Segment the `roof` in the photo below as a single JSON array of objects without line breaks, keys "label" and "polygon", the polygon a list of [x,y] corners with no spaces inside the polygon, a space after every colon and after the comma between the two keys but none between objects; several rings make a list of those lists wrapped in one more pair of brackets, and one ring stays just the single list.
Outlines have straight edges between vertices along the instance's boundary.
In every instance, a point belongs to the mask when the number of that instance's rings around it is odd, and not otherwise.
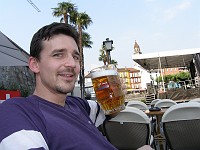
[{"label": "roof", "polygon": [[28,60],[29,54],[26,52],[15,43],[11,40],[5,35],[0,31],[0,66],[28,66]]},{"label": "roof", "polygon": [[132,56],[133,61],[134,61],[147,70],[151,70],[163,68],[167,68],[182,67],[189,67],[191,62],[192,62],[194,54],[198,53],[200,52],[200,48],[195,48],[193,49],[186,49],[169,51],[159,52],[144,54],[136,54]]},{"label": "roof", "polygon": [[139,72],[140,70],[133,68],[117,68],[118,72]]}]

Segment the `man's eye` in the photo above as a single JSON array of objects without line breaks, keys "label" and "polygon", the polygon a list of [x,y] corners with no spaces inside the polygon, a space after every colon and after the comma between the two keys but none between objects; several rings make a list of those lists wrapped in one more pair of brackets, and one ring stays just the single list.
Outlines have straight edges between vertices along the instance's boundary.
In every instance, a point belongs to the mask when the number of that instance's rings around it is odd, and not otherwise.
[{"label": "man's eye", "polygon": [[80,56],[77,55],[75,56],[74,57],[75,60],[80,60]]},{"label": "man's eye", "polygon": [[61,53],[57,53],[52,56],[54,57],[62,57],[63,54]]}]

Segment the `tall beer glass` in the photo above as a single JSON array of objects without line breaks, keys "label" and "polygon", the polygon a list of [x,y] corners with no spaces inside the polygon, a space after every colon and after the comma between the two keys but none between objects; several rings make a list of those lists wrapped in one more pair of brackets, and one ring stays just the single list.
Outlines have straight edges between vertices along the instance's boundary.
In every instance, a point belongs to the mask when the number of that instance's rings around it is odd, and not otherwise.
[{"label": "tall beer glass", "polygon": [[109,64],[98,68],[93,69],[90,73],[93,85],[97,100],[101,107],[104,111],[106,115],[115,113],[125,109],[125,105],[124,104],[125,100],[124,99],[125,95],[124,95],[120,80],[118,74],[117,69],[113,64]]}]

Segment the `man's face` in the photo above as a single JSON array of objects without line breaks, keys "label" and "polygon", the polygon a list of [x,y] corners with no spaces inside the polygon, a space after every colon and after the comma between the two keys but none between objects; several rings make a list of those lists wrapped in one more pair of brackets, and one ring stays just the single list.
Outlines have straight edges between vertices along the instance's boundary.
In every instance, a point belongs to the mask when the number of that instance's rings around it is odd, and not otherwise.
[{"label": "man's face", "polygon": [[61,34],[54,36],[48,40],[46,40],[42,42],[43,46],[43,48],[40,54],[40,59],[37,63],[39,69],[36,73],[36,86],[40,86],[39,89],[43,89],[44,88],[49,91],[56,94],[66,94],[72,91],[74,87],[76,80],[80,70],[80,56],[79,54],[78,47],[75,41],[72,37]]}]

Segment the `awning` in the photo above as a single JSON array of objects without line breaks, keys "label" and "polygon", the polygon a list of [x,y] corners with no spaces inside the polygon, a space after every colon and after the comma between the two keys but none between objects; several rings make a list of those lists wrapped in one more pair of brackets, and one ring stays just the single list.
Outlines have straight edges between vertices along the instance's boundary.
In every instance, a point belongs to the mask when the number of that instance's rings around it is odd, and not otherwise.
[{"label": "awning", "polygon": [[29,54],[22,49],[15,43],[7,37],[2,33],[0,31],[0,66],[28,66],[28,60]]},{"label": "awning", "polygon": [[200,52],[200,48],[197,48],[193,49],[188,49],[169,51],[162,52],[143,54],[136,54],[132,56],[133,61],[134,61],[147,70],[152,70],[164,68],[182,67],[189,67],[192,60],[193,60],[194,54],[198,53]]}]

